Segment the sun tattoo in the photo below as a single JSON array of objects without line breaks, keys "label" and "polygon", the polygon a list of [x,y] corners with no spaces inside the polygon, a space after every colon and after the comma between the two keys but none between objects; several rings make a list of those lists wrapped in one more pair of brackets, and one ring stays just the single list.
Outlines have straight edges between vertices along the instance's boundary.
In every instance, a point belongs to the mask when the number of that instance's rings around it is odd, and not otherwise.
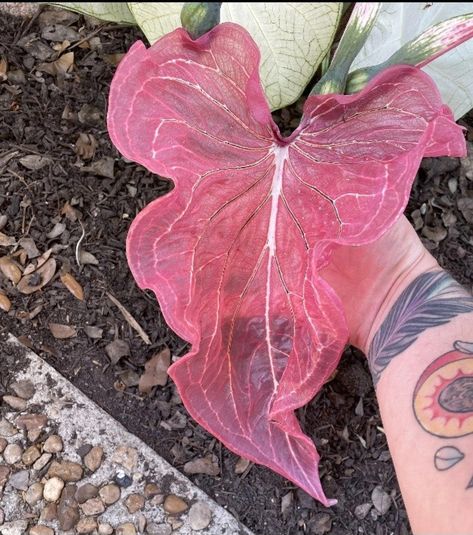
[{"label": "sun tattoo", "polygon": [[455,438],[465,436],[473,433],[473,343],[456,341],[453,350],[441,356],[431,363],[424,371],[418,381],[413,393],[413,407],[415,415],[419,423],[425,430],[433,435],[444,438]]}]

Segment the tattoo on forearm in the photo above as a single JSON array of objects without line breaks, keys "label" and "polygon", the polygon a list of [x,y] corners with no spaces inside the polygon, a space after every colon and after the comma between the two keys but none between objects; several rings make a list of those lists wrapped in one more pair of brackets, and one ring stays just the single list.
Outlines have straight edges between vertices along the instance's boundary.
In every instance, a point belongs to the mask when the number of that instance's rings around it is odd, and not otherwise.
[{"label": "tattoo on forearm", "polygon": [[[473,342],[456,341],[453,345],[454,349],[434,360],[422,373],[414,389],[413,398],[413,410],[418,423],[430,434],[440,438],[457,439],[473,433]],[[465,455],[459,448],[453,445],[440,447],[434,454],[434,465],[437,470],[442,471],[449,470],[464,459]],[[473,488],[473,476],[466,485],[466,489]]]},{"label": "tattoo on forearm", "polygon": [[392,360],[414,343],[422,332],[430,328],[445,324],[458,315],[473,311],[473,297],[467,295],[465,289],[448,274],[444,272],[431,272],[420,275],[403,291],[390,311],[373,339],[368,354],[368,360],[375,385],[378,383],[382,373]]}]

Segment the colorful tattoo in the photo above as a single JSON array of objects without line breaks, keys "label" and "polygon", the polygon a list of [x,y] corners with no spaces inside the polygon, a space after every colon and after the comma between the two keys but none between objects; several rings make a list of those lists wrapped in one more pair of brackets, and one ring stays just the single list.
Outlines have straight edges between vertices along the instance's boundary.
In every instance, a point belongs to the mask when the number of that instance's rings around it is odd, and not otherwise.
[{"label": "colorful tattoo", "polygon": [[454,438],[463,436],[473,433],[473,343],[455,341],[454,350],[447,353],[434,360],[424,371],[420,377],[414,390],[413,399],[413,407],[415,415],[420,425],[427,431],[436,436],[444,438]]},{"label": "colorful tattoo", "polygon": [[[382,373],[392,360],[414,343],[422,332],[430,328],[445,324],[458,315],[473,311],[473,298],[466,293],[465,289],[448,274],[444,272],[431,272],[420,275],[403,291],[390,311],[373,339],[368,354],[368,360],[375,385],[378,383]],[[454,387],[468,390],[472,386],[467,382],[460,382]],[[443,401],[448,404],[445,396],[449,396],[448,391],[444,396]]]}]

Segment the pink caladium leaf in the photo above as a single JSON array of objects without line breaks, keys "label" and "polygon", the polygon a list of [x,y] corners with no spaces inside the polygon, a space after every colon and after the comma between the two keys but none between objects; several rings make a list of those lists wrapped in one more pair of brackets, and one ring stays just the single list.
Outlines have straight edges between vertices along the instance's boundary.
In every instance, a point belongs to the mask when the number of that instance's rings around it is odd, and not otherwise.
[{"label": "pink caladium leaf", "polygon": [[464,138],[430,78],[415,67],[395,66],[378,75],[359,95],[315,95],[307,99],[300,127],[288,138],[282,137],[273,121],[259,81],[259,50],[247,32],[236,24],[221,24],[195,42],[181,28],[167,35],[148,49],[140,42],[135,44],[121,62],[111,86],[108,122],[110,136],[123,155],[174,181],[175,189],[147,206],[134,220],[127,239],[128,262],[140,287],[154,290],[170,328],[192,344],[192,350],[168,369],[190,414],[234,452],[277,471],[326,505],[335,503],[324,496],[318,474],[319,456],[312,441],[303,433],[293,411],[310,400],[334,371],[348,337],[343,308],[334,290],[317,274],[329,261],[334,244],[362,244],[373,241],[392,225],[407,203],[411,184],[423,156],[465,155]]}]

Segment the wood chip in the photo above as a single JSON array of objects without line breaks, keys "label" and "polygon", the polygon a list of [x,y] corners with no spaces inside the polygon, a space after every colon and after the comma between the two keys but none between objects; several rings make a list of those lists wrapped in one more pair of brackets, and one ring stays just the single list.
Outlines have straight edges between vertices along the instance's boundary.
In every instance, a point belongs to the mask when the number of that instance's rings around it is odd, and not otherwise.
[{"label": "wood chip", "polygon": [[29,170],[37,170],[41,169],[51,162],[50,158],[40,155],[28,155],[19,159],[19,163]]},{"label": "wood chip", "polygon": [[154,386],[165,386],[168,379],[168,375],[167,371],[170,365],[171,360],[171,356],[169,348],[166,348],[155,355],[145,363],[145,371],[140,378],[139,383],[139,391],[143,393],[149,393]]},{"label": "wood chip", "polygon": [[54,225],[53,229],[45,236],[49,239],[54,239],[58,237],[65,231],[66,227],[66,225],[62,223],[58,222]]},{"label": "wood chip", "polygon": [[126,320],[129,324],[139,335],[146,345],[151,345],[151,341],[148,336],[142,328],[133,317],[126,309],[113,295],[106,291],[106,294],[113,304],[117,306],[122,313]]},{"label": "wood chip", "polygon": [[51,332],[53,336],[57,339],[65,339],[72,338],[77,336],[77,332],[75,328],[68,325],[61,324],[55,323],[49,323],[48,325]]},{"label": "wood chip", "polygon": [[74,63],[74,52],[69,52],[62,55],[56,60],[52,62],[48,62],[39,64],[37,68],[40,71],[45,72],[51,75],[55,76],[59,74],[64,74],[72,71]]},{"label": "wood chip", "polygon": [[81,250],[79,256],[81,265],[94,265],[98,266],[99,262],[97,258],[91,253],[83,250]]},{"label": "wood chip", "polygon": [[10,257],[5,256],[0,258],[0,270],[6,278],[14,284],[18,284],[22,276],[22,272],[18,266]]},{"label": "wood chip", "polygon": [[75,151],[78,156],[85,160],[93,159],[95,153],[98,146],[98,142],[92,134],[80,133],[75,145]]},{"label": "wood chip", "polygon": [[2,292],[0,290],[0,309],[8,313],[11,308],[11,302],[7,296]]},{"label": "wood chip", "polygon": [[17,287],[20,292],[27,295],[31,294],[39,290],[49,283],[55,274],[56,270],[56,260],[51,258],[44,263],[41,267],[32,273],[22,277]]},{"label": "wood chip", "polygon": [[0,56],[0,82],[4,82],[7,80],[8,64],[7,59],[2,56]]},{"label": "wood chip", "polygon": [[0,233],[0,246],[7,247],[13,246],[16,244],[16,240],[12,237],[10,237],[1,232]]},{"label": "wood chip", "polygon": [[84,292],[82,287],[79,283],[73,276],[72,274],[68,273],[60,273],[60,280],[64,285],[70,292],[75,297],[79,300],[84,301]]}]

